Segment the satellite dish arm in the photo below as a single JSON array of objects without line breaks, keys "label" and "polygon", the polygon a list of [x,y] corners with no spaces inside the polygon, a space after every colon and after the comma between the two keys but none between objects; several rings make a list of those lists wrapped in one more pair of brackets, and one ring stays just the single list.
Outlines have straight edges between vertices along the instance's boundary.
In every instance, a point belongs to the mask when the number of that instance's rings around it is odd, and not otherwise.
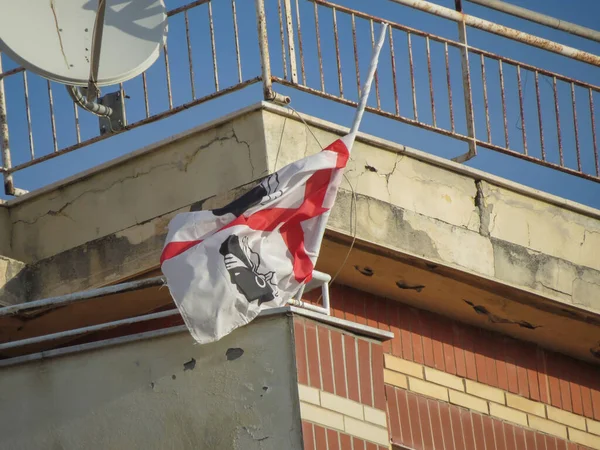
[{"label": "satellite dish arm", "polygon": [[96,103],[92,101],[88,101],[78,87],[74,86],[66,86],[68,92],[73,101],[79,106],[87,111],[99,116],[103,116],[106,117],[110,116],[113,112],[112,108]]},{"label": "satellite dish arm", "polygon": [[106,6],[106,0],[98,0],[98,7],[94,27],[92,39],[92,48],[90,64],[90,70],[88,82],[88,88],[86,97],[88,101],[92,101],[96,99],[99,93],[96,83],[97,83],[99,68],[102,42],[104,22]]}]

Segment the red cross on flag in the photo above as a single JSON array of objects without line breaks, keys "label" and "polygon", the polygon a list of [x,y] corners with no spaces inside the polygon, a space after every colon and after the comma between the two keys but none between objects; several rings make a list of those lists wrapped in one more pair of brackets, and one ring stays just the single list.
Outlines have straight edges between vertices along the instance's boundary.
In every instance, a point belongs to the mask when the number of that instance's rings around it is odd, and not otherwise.
[{"label": "red cross on flag", "polygon": [[321,152],[293,163],[272,174],[251,190],[225,207],[216,210],[184,213],[177,215],[170,224],[166,243],[161,258],[162,269],[173,297],[193,337],[202,344],[216,340],[256,317],[262,309],[282,306],[310,279],[317,259],[325,221],[334,202],[349,155],[347,137],[338,140]]},{"label": "red cross on flag", "polygon": [[248,192],[225,207],[209,211],[190,212],[177,215],[171,222],[161,258],[161,266],[172,296],[194,339],[200,343],[213,342],[254,319],[263,309],[285,306],[303,284],[310,281],[318,255],[328,216],[335,200],[362,115],[364,111],[387,26],[383,24],[353,124],[350,133],[320,152],[288,165],[269,176]]}]

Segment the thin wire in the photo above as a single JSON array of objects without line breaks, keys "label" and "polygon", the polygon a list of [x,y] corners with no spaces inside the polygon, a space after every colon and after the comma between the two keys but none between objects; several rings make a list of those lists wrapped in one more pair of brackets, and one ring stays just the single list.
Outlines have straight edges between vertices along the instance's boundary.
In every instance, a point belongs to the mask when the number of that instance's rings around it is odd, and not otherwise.
[{"label": "thin wire", "polygon": [[[344,260],[335,274],[329,282],[330,287],[337,278],[345,266],[354,247],[357,237],[357,215],[356,206],[357,202],[355,189],[352,185],[345,172],[343,175],[345,179],[350,187],[352,193],[351,212],[351,218],[353,218],[354,225],[352,227],[352,221],[351,223],[353,239]],[[299,118],[311,134],[321,149],[322,151],[324,147],[323,147],[318,139],[304,119],[299,113],[299,112],[289,105],[286,106],[293,111]],[[322,299],[322,292],[316,303],[320,303]]]}]

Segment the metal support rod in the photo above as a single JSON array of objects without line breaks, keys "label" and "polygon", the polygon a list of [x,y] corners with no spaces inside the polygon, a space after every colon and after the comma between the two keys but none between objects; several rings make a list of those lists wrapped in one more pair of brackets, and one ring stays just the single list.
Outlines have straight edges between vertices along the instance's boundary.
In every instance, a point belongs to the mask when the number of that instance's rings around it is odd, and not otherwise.
[{"label": "metal support rod", "polygon": [[[475,130],[475,122],[473,106],[469,58],[469,51],[467,39],[467,30],[465,20],[458,21],[459,40],[461,44],[460,48],[461,58],[461,66],[466,119],[467,133],[469,137],[468,146],[468,152],[452,159],[455,161],[461,163],[468,161],[477,155],[477,148]],[[462,7],[461,0],[455,0],[457,11],[462,13]]]},{"label": "metal support rod", "polygon": [[[0,78],[0,150],[2,153],[2,165],[3,169],[9,169],[12,167],[12,163],[9,142],[9,133],[7,121],[6,104],[4,84],[4,78]],[[4,187],[6,195],[14,195],[14,185],[13,176],[11,173],[3,172],[4,180]],[[2,56],[0,53],[0,73],[3,73],[2,64]]]},{"label": "metal support rod", "polygon": [[275,96],[272,87],[271,69],[269,51],[264,0],[255,0],[256,15],[258,32],[258,36],[262,74],[262,78],[264,99],[269,101],[274,99]]},{"label": "metal support rod", "polygon": [[470,2],[477,4],[527,20],[536,23],[540,24],[584,38],[598,42],[600,42],[600,31],[595,30],[565,21],[520,7],[504,1],[494,0],[466,0]]},{"label": "metal support rod", "polygon": [[465,25],[501,36],[529,45],[571,58],[575,60],[596,66],[600,66],[600,56],[583,51],[514,29],[466,14],[423,0],[391,0],[397,3],[451,20],[458,22],[464,21]]},{"label": "metal support rod", "polygon": [[101,331],[127,325],[174,316],[180,315],[179,310],[174,309],[165,311],[138,316],[95,325],[68,330],[9,342],[0,344],[0,351],[31,345],[54,341],[70,337],[74,337],[94,332]]},{"label": "metal support rod", "polygon": [[297,68],[297,64],[295,52],[295,40],[293,28],[293,23],[291,3],[290,0],[284,0],[284,9],[286,25],[288,48],[289,55],[290,61],[290,65],[291,79],[294,84],[298,83]]},{"label": "metal support rod", "polygon": [[96,99],[99,93],[97,86],[99,68],[102,42],[106,4],[106,0],[98,0],[98,7],[95,20],[92,38],[89,79],[87,89],[87,100],[90,102]]},{"label": "metal support rod", "polygon": [[29,302],[22,304],[0,308],[0,317],[15,315],[24,311],[40,308],[64,306],[73,303],[94,298],[97,298],[118,293],[123,293],[140,289],[158,286],[162,286],[167,281],[161,276],[133,281],[75,293]]}]

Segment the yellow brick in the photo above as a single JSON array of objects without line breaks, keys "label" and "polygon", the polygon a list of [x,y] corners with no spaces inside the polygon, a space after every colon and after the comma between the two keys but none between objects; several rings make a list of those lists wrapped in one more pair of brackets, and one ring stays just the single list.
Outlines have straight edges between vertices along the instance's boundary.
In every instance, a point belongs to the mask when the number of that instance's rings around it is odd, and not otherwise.
[{"label": "yellow brick", "polygon": [[473,410],[488,414],[488,403],[484,400],[477,397],[466,394],[461,392],[450,390],[449,393],[450,403],[452,403]]},{"label": "yellow brick", "polygon": [[364,420],[363,410],[363,406],[357,402],[325,392],[321,392],[321,407],[332,410],[348,416],[354,417],[360,420]]},{"label": "yellow brick", "polygon": [[547,406],[548,419],[567,425],[571,427],[586,431],[586,422],[584,417],[553,407]]},{"label": "yellow brick", "polygon": [[423,379],[423,368],[421,365],[408,361],[395,357],[391,355],[385,354],[384,358],[385,360],[385,367],[389,369],[394,371],[403,373],[411,376]]},{"label": "yellow brick", "polygon": [[389,445],[389,437],[387,429],[348,417],[344,417],[345,429],[346,433],[350,434],[357,437],[365,440],[374,442],[381,445]]},{"label": "yellow brick", "polygon": [[533,415],[528,415],[529,423],[530,427],[543,432],[566,439],[567,439],[567,431],[566,427],[555,422],[550,421]]},{"label": "yellow brick", "polygon": [[593,449],[600,450],[600,437],[571,428],[569,428],[569,440],[570,440],[579,444],[584,445]]},{"label": "yellow brick", "polygon": [[308,403],[300,402],[300,410],[302,419],[322,425],[326,427],[337,429],[343,431],[344,429],[344,417],[340,414]]},{"label": "yellow brick", "polygon": [[466,392],[472,395],[487,399],[500,404],[505,404],[504,391],[479,383],[469,380],[465,380]]},{"label": "yellow brick", "polygon": [[320,405],[320,398],[318,389],[303,385],[299,384],[298,386],[299,396],[300,401],[311,403],[316,405]]},{"label": "yellow brick", "polygon": [[383,411],[366,406],[364,406],[364,414],[365,420],[372,423],[383,427],[387,427],[386,413]]},{"label": "yellow brick", "polygon": [[436,398],[441,400],[448,401],[448,389],[444,387],[418,379],[412,378],[409,377],[409,386],[410,390],[424,395]]},{"label": "yellow brick", "polygon": [[515,423],[520,425],[527,426],[527,415],[520,411],[510,408],[494,403],[489,403],[490,411],[490,415],[494,416],[507,421]]},{"label": "yellow brick", "polygon": [[404,375],[388,369],[384,369],[384,382],[387,384],[393,385],[404,389],[408,389],[407,377]]},{"label": "yellow brick", "polygon": [[587,430],[591,433],[598,435],[600,435],[600,422],[589,419],[587,419]]},{"label": "yellow brick", "polygon": [[438,384],[460,391],[464,391],[463,379],[453,375],[437,370],[431,368],[425,367],[425,380]]},{"label": "yellow brick", "polygon": [[532,401],[517,395],[506,393],[506,402],[507,406],[526,412],[540,416],[546,418],[545,409],[545,405],[541,403]]}]

